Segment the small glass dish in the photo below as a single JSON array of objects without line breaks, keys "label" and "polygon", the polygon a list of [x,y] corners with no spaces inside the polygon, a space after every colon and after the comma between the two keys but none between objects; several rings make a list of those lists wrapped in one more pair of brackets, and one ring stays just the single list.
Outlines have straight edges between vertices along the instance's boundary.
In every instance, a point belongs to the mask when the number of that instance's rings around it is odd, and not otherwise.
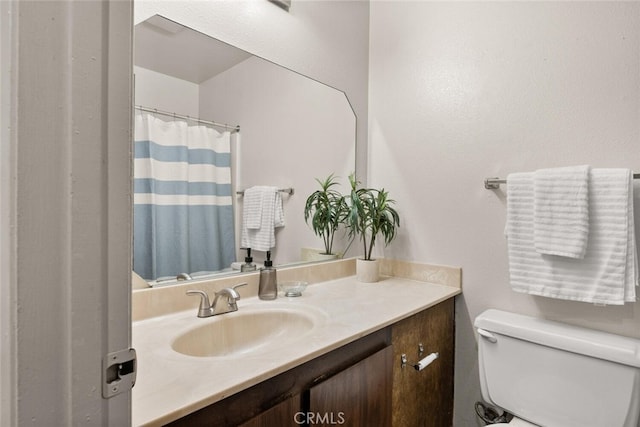
[{"label": "small glass dish", "polygon": [[298,297],[302,295],[302,293],[307,287],[308,283],[304,281],[285,281],[287,282],[282,282],[278,284],[279,290],[284,293],[285,296],[290,297]]}]

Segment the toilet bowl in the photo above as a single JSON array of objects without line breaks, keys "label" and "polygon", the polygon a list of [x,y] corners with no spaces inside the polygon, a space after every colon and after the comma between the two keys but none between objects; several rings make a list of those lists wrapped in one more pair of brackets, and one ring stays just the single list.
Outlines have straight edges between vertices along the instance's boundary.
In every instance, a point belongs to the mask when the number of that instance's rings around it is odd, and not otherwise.
[{"label": "toilet bowl", "polygon": [[488,404],[510,413],[517,417],[507,424],[493,424],[510,426],[615,427],[640,427],[640,340],[522,315],[496,310],[487,310],[476,318],[474,325],[478,334],[478,348],[480,381],[482,397]]}]

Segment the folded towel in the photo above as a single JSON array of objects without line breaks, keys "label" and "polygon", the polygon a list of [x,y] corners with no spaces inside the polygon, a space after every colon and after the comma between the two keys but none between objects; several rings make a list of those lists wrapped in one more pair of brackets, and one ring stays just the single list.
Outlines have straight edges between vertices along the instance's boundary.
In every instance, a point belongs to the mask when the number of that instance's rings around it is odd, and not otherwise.
[{"label": "folded towel", "polygon": [[[243,220],[244,227],[248,229],[256,230],[260,229],[262,218],[262,203],[264,187],[258,187],[260,186],[248,188],[244,193]],[[247,248],[251,246],[243,246]]]},{"label": "folded towel", "polygon": [[589,209],[588,205],[589,183],[589,165],[536,170],[534,174],[534,239],[536,251],[542,254],[555,255],[581,259],[585,256],[587,245],[589,226]]},{"label": "folded towel", "polygon": [[636,300],[636,289],[638,278],[637,257],[633,217],[632,173],[625,169],[592,169],[590,173],[589,213],[589,237],[585,257],[581,259],[545,255],[536,252],[534,242],[534,173],[519,173],[509,175],[507,181],[507,222],[505,230],[508,241],[508,254],[511,287],[514,291],[556,298],[602,304],[619,305]]},{"label": "folded towel", "polygon": [[280,191],[276,191],[274,202],[275,203],[274,222],[274,227],[278,228],[279,227],[283,227],[285,224],[284,212],[283,205],[282,196]]},{"label": "folded towel", "polygon": [[[250,197],[259,199],[259,202],[255,200],[251,200],[250,205],[246,205],[246,199],[243,214],[243,225],[241,235],[241,247],[245,247],[260,251],[267,251],[276,246],[275,233],[275,228],[284,226],[284,213],[282,203],[282,199],[277,187],[263,186],[257,186],[245,190],[245,198],[249,195]],[[256,217],[259,217],[259,221],[256,225]],[[259,213],[256,212],[256,206],[258,206]]]}]

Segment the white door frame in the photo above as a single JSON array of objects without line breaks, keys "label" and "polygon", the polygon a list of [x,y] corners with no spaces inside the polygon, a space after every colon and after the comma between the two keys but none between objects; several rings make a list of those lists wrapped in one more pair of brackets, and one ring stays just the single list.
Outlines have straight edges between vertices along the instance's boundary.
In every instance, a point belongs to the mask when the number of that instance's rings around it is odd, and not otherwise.
[{"label": "white door frame", "polygon": [[[1,114],[0,207],[0,231],[3,237],[0,246],[0,347],[3,355],[0,361],[0,425],[77,425],[126,426],[131,424],[131,392],[126,392],[106,400],[102,396],[102,358],[108,353],[129,348],[131,341],[131,216],[132,0],[2,2],[1,66],[2,70]],[[12,72],[7,81],[5,74],[8,65]]]},{"label": "white door frame", "polygon": [[14,417],[15,412],[13,396],[16,388],[15,379],[13,368],[15,364],[14,352],[15,344],[14,324],[15,316],[14,304],[12,305],[14,285],[11,275],[11,253],[14,241],[14,235],[11,228],[11,220],[13,216],[13,179],[12,168],[13,158],[10,139],[11,109],[11,77],[12,2],[0,2],[0,426],[12,426],[16,424]]}]

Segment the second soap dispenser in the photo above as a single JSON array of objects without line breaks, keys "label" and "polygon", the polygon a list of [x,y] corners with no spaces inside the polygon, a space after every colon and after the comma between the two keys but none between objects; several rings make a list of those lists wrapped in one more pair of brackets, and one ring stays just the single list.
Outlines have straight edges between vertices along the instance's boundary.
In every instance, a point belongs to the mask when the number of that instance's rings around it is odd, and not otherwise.
[{"label": "second soap dispenser", "polygon": [[259,283],[259,290],[258,295],[261,300],[272,300],[277,298],[277,277],[276,270],[273,266],[272,260],[270,259],[271,255],[270,251],[266,251],[266,259],[264,262],[264,268],[260,268]]},{"label": "second soap dispenser", "polygon": [[241,272],[247,272],[254,271],[257,269],[255,264],[253,263],[253,259],[251,255],[251,248],[241,248],[247,250],[247,255],[245,258],[245,263],[241,265]]}]

